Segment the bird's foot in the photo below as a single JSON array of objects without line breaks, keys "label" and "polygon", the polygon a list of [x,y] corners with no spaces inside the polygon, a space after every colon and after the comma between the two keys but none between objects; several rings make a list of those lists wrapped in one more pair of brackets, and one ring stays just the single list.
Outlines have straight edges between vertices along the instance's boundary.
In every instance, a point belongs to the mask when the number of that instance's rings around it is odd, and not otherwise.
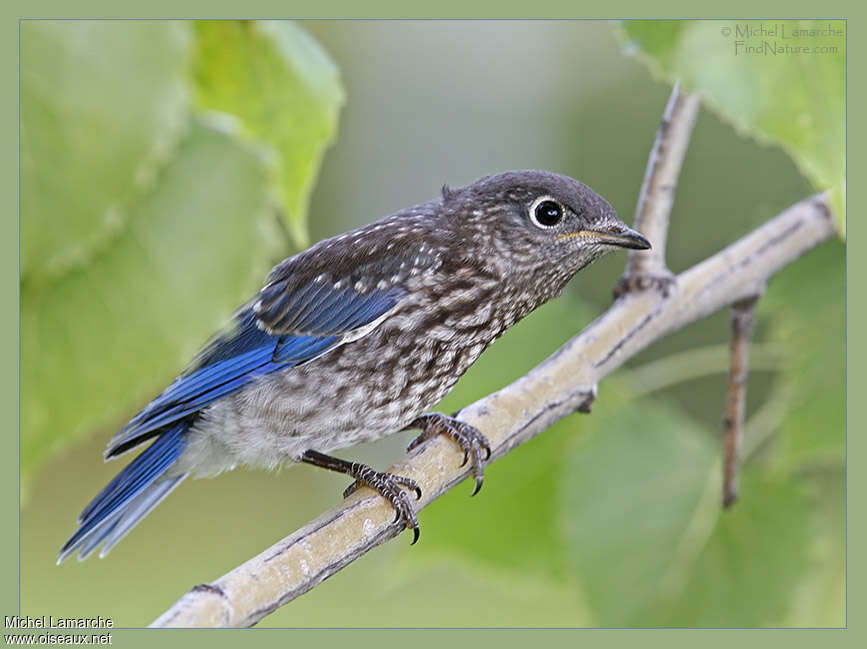
[{"label": "bird's foot", "polygon": [[413,540],[411,544],[415,544],[419,537],[419,524],[411,502],[405,490],[400,487],[405,487],[415,492],[417,501],[421,498],[422,492],[417,482],[407,477],[385,472],[379,472],[366,465],[354,463],[354,466],[358,467],[358,475],[354,476],[356,480],[345,489],[343,493],[345,499],[362,486],[368,486],[387,500],[395,510],[394,523],[402,522],[406,529],[413,529]]},{"label": "bird's foot", "polygon": [[479,492],[483,482],[483,472],[484,462],[490,459],[491,455],[490,445],[486,437],[475,427],[461,421],[457,418],[440,413],[429,413],[421,416],[414,420],[406,429],[418,428],[422,430],[421,434],[408,445],[407,451],[411,451],[424,442],[438,435],[443,435],[452,440],[460,447],[464,454],[462,466],[466,465],[468,461],[472,460],[472,474],[475,480],[475,486],[471,496]]},{"label": "bird's foot", "polygon": [[422,493],[419,484],[410,478],[386,472],[380,472],[367,465],[335,458],[309,449],[301,457],[302,461],[317,466],[346,474],[356,480],[342,493],[346,498],[362,486],[368,486],[387,500],[395,510],[394,523],[401,522],[405,528],[413,530],[413,545],[419,539],[419,525],[411,502],[404,487],[415,492],[416,500],[421,498]]},{"label": "bird's foot", "polygon": [[676,284],[676,278],[671,272],[666,270],[664,273],[653,275],[642,274],[640,275],[624,275],[618,281],[613,292],[613,296],[615,300],[628,293],[645,291],[650,290],[656,290],[664,297],[668,297]]}]

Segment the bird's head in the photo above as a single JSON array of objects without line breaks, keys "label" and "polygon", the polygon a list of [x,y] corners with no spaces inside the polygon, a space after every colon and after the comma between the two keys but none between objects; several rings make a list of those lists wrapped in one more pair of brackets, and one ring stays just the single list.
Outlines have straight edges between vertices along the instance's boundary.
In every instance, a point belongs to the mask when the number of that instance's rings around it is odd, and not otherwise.
[{"label": "bird's head", "polygon": [[454,190],[443,188],[444,211],[453,229],[465,244],[468,254],[481,255],[487,250],[491,254],[487,261],[501,265],[506,274],[533,275],[560,287],[580,269],[615,248],[646,249],[652,247],[645,237],[619,220],[610,204],[587,186],[569,177],[544,171],[526,170],[508,172],[483,178],[465,187]]}]

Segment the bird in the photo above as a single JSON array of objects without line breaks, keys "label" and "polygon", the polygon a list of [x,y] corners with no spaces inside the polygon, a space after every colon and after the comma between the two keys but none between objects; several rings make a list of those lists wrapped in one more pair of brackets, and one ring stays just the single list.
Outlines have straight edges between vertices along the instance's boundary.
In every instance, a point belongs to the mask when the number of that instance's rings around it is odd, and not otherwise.
[{"label": "bird", "polygon": [[353,480],[344,495],[366,485],[382,495],[395,509],[395,521],[418,538],[419,526],[409,495],[422,496],[416,481],[330,455],[333,451],[404,430],[420,429],[409,450],[440,434],[455,442],[470,463],[477,493],[491,448],[481,431],[453,416],[431,411],[491,343],[533,310],[558,295],[577,272],[606,253],[619,248],[645,250],[652,246],[642,234],[625,226],[605,199],[577,179],[547,171],[523,170],[489,175],[461,188],[443,187],[437,198],[400,211],[368,225],[322,241],[274,266],[260,291],[235,311],[228,325],[211,338],[183,372],[124,426],[107,444],[106,462],[149,443],[81,512],[75,530],[59,551],[58,565],[75,552],[82,561],[99,547],[102,558],[143,518],[189,476],[210,477],[239,466],[270,469],[301,462],[346,474]]}]

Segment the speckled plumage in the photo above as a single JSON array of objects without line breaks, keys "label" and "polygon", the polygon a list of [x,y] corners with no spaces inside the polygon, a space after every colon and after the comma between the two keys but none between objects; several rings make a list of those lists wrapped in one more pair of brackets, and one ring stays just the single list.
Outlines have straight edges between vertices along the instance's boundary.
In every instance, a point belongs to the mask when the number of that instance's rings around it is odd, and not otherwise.
[{"label": "speckled plumage", "polygon": [[106,457],[112,457],[156,436],[164,448],[145,451],[130,468],[91,503],[80,518],[80,528],[61,551],[61,560],[77,549],[84,557],[104,541],[103,554],[188,474],[210,476],[240,464],[270,468],[315,456],[405,429],[438,402],[488,346],[518,320],[560,292],[575,272],[614,247],[648,248],[647,241],[617,220],[611,206],[589,188],[567,177],[540,171],[521,171],[487,177],[459,190],[444,189],[440,198],[401,211],[372,224],[326,240],[274,267],[261,291],[237,312],[231,328],[215,337],[187,370],[110,442]]}]

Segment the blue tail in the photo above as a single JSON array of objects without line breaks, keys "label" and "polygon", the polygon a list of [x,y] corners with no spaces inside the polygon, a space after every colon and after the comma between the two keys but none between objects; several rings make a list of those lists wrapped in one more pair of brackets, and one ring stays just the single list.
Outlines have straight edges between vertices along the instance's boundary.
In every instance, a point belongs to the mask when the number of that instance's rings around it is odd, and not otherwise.
[{"label": "blue tail", "polygon": [[103,556],[185,478],[187,474],[175,475],[168,478],[162,477],[170,466],[178,459],[185,447],[184,434],[191,424],[191,420],[187,419],[175,423],[158,437],[150,446],[125,468],[88,504],[79,517],[79,527],[59,551],[58,564],[78,550],[80,561],[90,555],[100,544],[105,543],[99,555]]}]

